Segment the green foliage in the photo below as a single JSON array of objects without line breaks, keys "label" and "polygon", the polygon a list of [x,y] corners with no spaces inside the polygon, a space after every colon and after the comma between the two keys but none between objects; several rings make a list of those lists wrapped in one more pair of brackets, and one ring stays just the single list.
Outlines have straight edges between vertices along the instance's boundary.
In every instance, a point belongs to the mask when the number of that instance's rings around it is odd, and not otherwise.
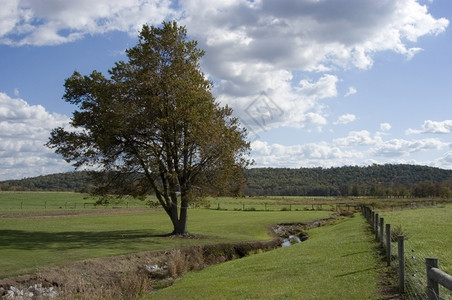
[{"label": "green foliage", "polygon": [[374,165],[365,167],[350,166],[324,169],[320,168],[302,168],[298,169],[278,168],[255,168],[246,170],[247,185],[244,190],[245,195],[258,196],[268,195],[279,196],[363,196],[403,198],[408,197],[438,197],[447,198],[452,196],[452,171],[429,167],[403,164],[395,165]]}]

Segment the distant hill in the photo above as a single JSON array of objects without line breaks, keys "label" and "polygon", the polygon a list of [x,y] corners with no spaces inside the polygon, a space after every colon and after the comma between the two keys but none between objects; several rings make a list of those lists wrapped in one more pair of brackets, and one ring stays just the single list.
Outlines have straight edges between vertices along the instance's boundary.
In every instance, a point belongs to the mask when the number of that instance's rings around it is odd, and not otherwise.
[{"label": "distant hill", "polygon": [[66,191],[87,192],[91,183],[91,179],[88,172],[84,171],[77,172],[71,172],[54,174],[15,180],[0,181],[0,190],[7,191]]},{"label": "distant hill", "polygon": [[[289,196],[293,195],[300,196],[405,196],[425,197],[429,196],[452,197],[452,170],[447,170],[424,166],[402,164],[394,165],[388,164],[386,165],[374,165],[365,167],[351,166],[332,168],[302,168],[298,169],[280,168],[255,168],[246,170],[247,183],[244,189],[244,195],[251,196],[280,195]],[[67,191],[88,192],[93,183],[88,172],[77,172],[61,173],[17,180],[0,181],[0,190],[33,191]]]},{"label": "distant hill", "polygon": [[452,170],[447,170],[424,166],[402,164],[394,165],[390,164],[382,165],[375,164],[367,167],[350,166],[331,168],[302,168],[298,169],[280,168],[260,168],[250,169],[246,171],[247,184],[244,190],[245,195],[283,195],[288,196],[292,195],[313,196],[398,196],[396,195],[422,197],[431,195],[439,196],[441,188],[445,194],[447,189],[452,187]]}]

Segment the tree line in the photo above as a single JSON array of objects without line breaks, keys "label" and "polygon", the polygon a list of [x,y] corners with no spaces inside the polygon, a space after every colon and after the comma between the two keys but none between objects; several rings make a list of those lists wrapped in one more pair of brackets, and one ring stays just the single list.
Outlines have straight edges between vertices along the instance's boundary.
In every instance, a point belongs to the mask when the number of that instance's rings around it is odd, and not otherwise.
[{"label": "tree line", "polygon": [[401,164],[395,165],[391,164],[379,165],[375,164],[367,167],[350,166],[326,168],[302,168],[298,169],[282,168],[264,168],[248,169],[245,175],[247,182],[243,192],[247,196],[263,196],[267,195],[282,196],[363,196],[386,197],[437,197],[448,198],[452,197],[452,170],[447,170],[424,166]]},{"label": "tree line", "polygon": [[[351,166],[328,168],[302,168],[298,169],[282,168],[252,168],[245,171],[246,182],[242,191],[242,196],[364,196],[405,198],[406,197],[435,197],[448,198],[452,197],[452,170],[447,170],[423,166],[401,164],[397,165],[386,164],[388,165],[373,165],[365,167]],[[89,172],[81,171],[48,175],[18,180],[12,180],[0,182],[0,190],[5,191],[66,191],[89,192],[94,185]]]}]

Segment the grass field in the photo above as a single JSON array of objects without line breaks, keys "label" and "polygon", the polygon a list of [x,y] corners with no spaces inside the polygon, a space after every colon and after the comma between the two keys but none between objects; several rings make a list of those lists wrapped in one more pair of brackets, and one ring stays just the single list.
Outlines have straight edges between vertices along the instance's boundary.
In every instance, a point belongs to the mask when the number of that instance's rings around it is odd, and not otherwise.
[{"label": "grass field", "polygon": [[61,211],[91,209],[111,208],[115,207],[132,208],[145,208],[146,206],[145,201],[142,201],[129,197],[122,199],[114,199],[108,207],[101,206],[97,207],[93,205],[98,199],[85,194],[68,192],[6,192],[2,191],[0,194],[0,213],[4,212],[20,212]]},{"label": "grass field", "polygon": [[[39,271],[41,268],[93,258],[194,245],[269,239],[268,225],[279,223],[299,222],[328,217],[340,202],[352,205],[364,199],[326,199],[299,197],[229,198],[209,198],[210,208],[189,209],[188,230],[202,237],[197,239],[173,239],[163,236],[173,230],[169,219],[161,209],[151,209],[142,201],[131,199],[116,200],[106,207],[96,207],[92,205],[96,199],[83,194],[69,193],[50,193],[0,192],[0,278]],[[377,256],[376,245],[362,217],[357,216],[325,227],[309,230],[310,239],[304,243],[249,257],[188,274],[173,286],[148,296],[151,299],[197,299],[201,298],[232,299],[379,299],[376,284],[381,262]],[[381,216],[385,217],[385,223],[401,226],[408,236],[407,247],[415,253],[439,258],[441,267],[450,273],[452,266],[452,258],[448,247],[452,244],[452,203],[432,208],[401,210],[381,210]],[[379,201],[373,198],[364,201]]]},{"label": "grass field", "polygon": [[452,204],[441,205],[423,208],[388,211],[381,211],[380,214],[385,219],[385,223],[389,224],[393,227],[397,226],[401,226],[404,235],[406,235],[406,248],[414,254],[413,256],[433,257],[437,257],[445,270],[452,274],[452,253],[450,249],[452,245]]},{"label": "grass field", "polygon": [[201,239],[170,239],[162,235],[172,231],[171,224],[166,214],[160,210],[145,208],[141,210],[111,210],[107,213],[103,210],[98,210],[95,214],[57,215],[37,214],[33,211],[28,214],[14,214],[10,216],[6,213],[0,220],[0,278],[37,271],[41,266],[58,265],[88,258],[118,255],[128,253],[179,247],[184,245],[257,240],[265,240],[270,238],[266,226],[282,222],[297,222],[324,218],[330,215],[331,211],[281,211],[263,212],[241,211],[222,211],[202,209],[194,209],[189,211],[188,231],[206,237]]},{"label": "grass field", "polygon": [[[97,198],[84,194],[68,192],[8,192],[2,191],[0,194],[0,212],[43,211],[62,211],[121,208],[147,208],[146,201],[158,201],[155,197],[148,197],[145,202],[128,196],[122,199],[111,199],[109,205],[105,206],[93,206]],[[292,196],[286,197],[281,196],[277,197],[247,197],[239,198],[207,197],[200,207],[218,210],[249,210],[265,211],[288,210],[304,210],[323,209],[321,210],[335,209],[338,202],[353,204],[358,202],[367,201],[364,199],[338,199],[334,197],[296,197]]]},{"label": "grass field", "polygon": [[380,299],[377,287],[379,260],[376,256],[375,245],[365,223],[363,218],[359,216],[337,222],[336,224],[310,230],[311,237],[308,241],[289,247],[283,248],[210,267],[201,271],[189,273],[171,287],[149,295],[144,299]]},{"label": "grass field", "polygon": [[[452,243],[452,204],[439,204],[441,205],[420,208],[415,206],[410,209],[388,211],[388,210],[379,211],[380,217],[384,218],[385,224],[391,224],[391,228],[401,228],[399,234],[405,236],[405,270],[406,274],[405,289],[409,299],[415,299],[425,296],[426,275],[425,258],[430,257],[439,258],[439,267],[448,274],[452,274],[452,254],[450,250]],[[441,299],[452,299],[452,292],[441,286],[440,291]],[[392,248],[393,253],[397,253],[397,243],[393,243]]]}]

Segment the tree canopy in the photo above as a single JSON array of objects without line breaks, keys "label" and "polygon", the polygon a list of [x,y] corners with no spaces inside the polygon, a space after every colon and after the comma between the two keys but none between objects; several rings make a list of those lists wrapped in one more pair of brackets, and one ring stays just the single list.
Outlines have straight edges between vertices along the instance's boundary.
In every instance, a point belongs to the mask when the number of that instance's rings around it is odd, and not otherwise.
[{"label": "tree canopy", "polygon": [[243,170],[248,164],[249,144],[246,140],[246,133],[228,107],[221,107],[210,93],[212,85],[201,71],[199,62],[204,52],[197,48],[197,42],[187,39],[186,29],[175,22],[165,22],[159,27],[144,25],[139,35],[137,45],[126,51],[128,60],[117,62],[109,72],[109,79],[96,70],[86,77],[75,71],[65,82],[64,100],[78,107],[73,114],[71,125],[76,129],[68,130],[60,127],[53,130],[47,145],[77,167],[87,166],[103,171],[101,178],[105,182],[96,190],[101,194],[130,194],[138,196],[154,193],[172,221],[175,234],[184,234],[187,230],[187,213],[189,202],[200,190],[208,188],[223,191],[234,189],[236,193],[243,183],[241,176]]}]

